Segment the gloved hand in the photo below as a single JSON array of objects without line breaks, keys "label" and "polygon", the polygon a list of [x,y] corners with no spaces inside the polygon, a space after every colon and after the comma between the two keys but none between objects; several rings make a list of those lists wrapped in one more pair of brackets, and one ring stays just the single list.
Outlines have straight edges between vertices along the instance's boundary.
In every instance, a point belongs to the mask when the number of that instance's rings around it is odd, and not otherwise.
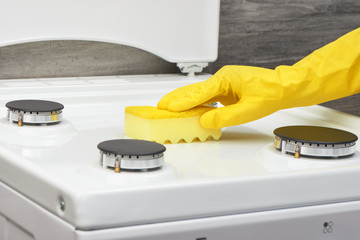
[{"label": "gloved hand", "polygon": [[158,108],[173,111],[183,111],[205,103],[220,102],[225,106],[204,113],[200,119],[200,124],[205,128],[219,128],[249,122],[263,117],[281,109],[303,106],[307,106],[351,95],[360,92],[360,27],[335,41],[315,51],[292,66],[280,66],[273,70],[264,68],[243,66],[225,66],[210,78],[205,81],[180,88],[164,96],[158,103]]}]

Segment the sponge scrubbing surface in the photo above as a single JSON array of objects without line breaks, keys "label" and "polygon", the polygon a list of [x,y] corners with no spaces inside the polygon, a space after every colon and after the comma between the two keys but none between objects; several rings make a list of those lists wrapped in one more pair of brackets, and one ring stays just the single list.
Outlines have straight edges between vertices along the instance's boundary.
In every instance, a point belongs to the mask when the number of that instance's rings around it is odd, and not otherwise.
[{"label": "sponge scrubbing surface", "polygon": [[203,113],[214,108],[211,107],[200,106],[189,110],[181,112],[171,112],[166,110],[162,110],[155,107],[147,106],[132,106],[125,108],[125,132],[127,136],[136,139],[140,139],[158,142],[159,143],[177,143],[183,141],[190,143],[196,140],[205,141],[211,138],[218,140],[221,135],[221,129],[206,129],[200,126],[199,121],[200,117]]}]

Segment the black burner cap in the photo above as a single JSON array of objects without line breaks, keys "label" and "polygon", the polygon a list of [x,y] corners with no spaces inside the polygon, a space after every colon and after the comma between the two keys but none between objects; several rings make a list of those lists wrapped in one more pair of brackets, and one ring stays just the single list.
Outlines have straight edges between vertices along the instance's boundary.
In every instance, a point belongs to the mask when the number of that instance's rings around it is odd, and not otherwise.
[{"label": "black burner cap", "polygon": [[118,155],[138,156],[153,155],[162,153],[167,149],[161,144],[157,143],[143,140],[123,139],[116,139],[114,140],[110,140],[102,142],[97,145],[98,149],[99,149],[105,153],[117,154]]},{"label": "black burner cap", "polygon": [[274,130],[274,134],[282,139],[295,141],[311,143],[320,144],[342,144],[349,143],[357,141],[358,137],[354,134],[343,130],[331,128],[315,126],[288,126],[284,127],[278,128]]},{"label": "black burner cap", "polygon": [[43,100],[15,100],[17,101],[13,101],[6,103],[6,107],[12,110],[22,111],[27,112],[49,112],[61,110],[65,107],[61,104],[56,102]]}]

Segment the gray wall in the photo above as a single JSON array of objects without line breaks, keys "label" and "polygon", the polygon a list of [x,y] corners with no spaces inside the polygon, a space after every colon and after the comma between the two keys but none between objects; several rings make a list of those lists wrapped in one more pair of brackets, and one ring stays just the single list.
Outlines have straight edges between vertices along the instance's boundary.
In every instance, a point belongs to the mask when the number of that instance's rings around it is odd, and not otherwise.
[{"label": "gray wall", "polygon": [[[218,60],[210,65],[205,71],[212,73],[216,72],[221,66],[229,64],[249,65],[273,68],[278,65],[285,64],[292,64],[316,49],[334,40],[347,32],[360,26],[360,1],[356,0],[222,0],[221,9],[219,48],[219,55]],[[78,41],[49,41],[9,46],[0,48],[0,79],[47,77],[62,77],[131,74],[162,73],[173,73],[179,71],[174,64],[168,63],[149,53],[133,48],[105,43]],[[360,116],[360,94],[347,98],[327,103],[324,105]]]},{"label": "gray wall", "polygon": [[[299,60],[316,49],[336,39],[342,35],[356,28],[360,27],[360,0],[239,0],[222,0],[221,15],[221,23],[219,45],[219,59],[211,66],[210,71],[214,72],[222,66],[228,64],[235,64],[259,66],[273,68],[282,64],[292,64]],[[323,104],[324,105],[345,112],[360,116],[360,95],[353,96]]]}]

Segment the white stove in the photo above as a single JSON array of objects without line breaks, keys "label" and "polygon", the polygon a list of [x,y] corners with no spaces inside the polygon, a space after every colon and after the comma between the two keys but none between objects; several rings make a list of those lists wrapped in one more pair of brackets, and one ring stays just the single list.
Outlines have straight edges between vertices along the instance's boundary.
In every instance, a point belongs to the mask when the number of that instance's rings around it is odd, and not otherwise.
[{"label": "white stove", "polygon": [[[358,151],[346,158],[321,159],[306,157],[295,158],[292,154],[283,153],[275,148],[273,129],[288,125],[311,125],[333,127],[360,134],[360,130],[355,127],[359,118],[317,106],[284,110],[257,121],[239,126],[224,129],[220,141],[197,142],[165,145],[164,164],[160,169],[152,171],[135,171],[115,173],[113,169],[105,168],[100,164],[100,152],[97,146],[101,142],[114,139],[129,139],[124,133],[124,107],[132,105],[155,105],[159,98],[167,92],[180,86],[205,79],[207,75],[192,77],[177,75],[154,76],[126,76],[93,78],[5,80],[0,82],[1,121],[0,156],[1,197],[0,211],[3,219],[33,234],[33,239],[47,239],[37,234],[59,226],[67,228],[62,234],[71,232],[77,236],[68,239],[91,239],[98,234],[105,234],[100,239],[128,239],[132,233],[139,239],[158,239],[165,234],[163,239],[186,239],[186,234],[212,239],[227,228],[240,229],[253,221],[253,226],[279,223],[278,229],[283,229],[283,224],[291,225],[291,219],[295,226],[306,231],[312,229],[321,236],[324,222],[331,221],[335,224],[333,235],[340,234],[343,227],[350,228],[348,221],[355,221],[360,192],[354,183],[360,180],[360,155]],[[6,101],[24,97],[24,91],[27,99],[42,99],[60,102],[64,105],[62,123],[49,125],[19,125],[7,120]],[[342,218],[343,207],[353,206],[347,218]],[[311,226],[301,225],[299,221],[308,221],[314,221]],[[256,231],[248,234],[261,234]],[[52,224],[48,219],[55,219]],[[219,228],[219,233],[213,229]]]},{"label": "white stove", "polygon": [[[106,166],[105,161],[115,161],[103,156],[105,148],[98,144],[111,140],[119,141],[129,139],[124,133],[124,110],[126,106],[155,105],[162,96],[175,88],[207,79],[208,74],[193,74],[201,68],[201,59],[210,61],[213,56],[206,50],[189,54],[185,60],[179,52],[171,53],[178,58],[179,66],[191,75],[145,75],[75,78],[0,80],[0,239],[30,240],[63,239],[75,240],[112,239],[188,240],[239,239],[294,239],[357,239],[360,233],[358,226],[360,219],[360,191],[356,184],[360,179],[360,154],[358,144],[353,148],[354,152],[344,157],[323,158],[307,156],[296,157],[290,152],[277,150],[274,129],[291,125],[308,125],[334,128],[344,130],[360,136],[360,118],[318,106],[283,110],[262,119],[243,125],[225,128],[219,141],[213,141],[173,144],[165,144],[166,151],[159,150],[161,165],[149,170],[117,172]],[[47,122],[34,122],[42,119],[16,105],[9,104],[14,114],[9,114],[6,103],[20,100],[40,100],[58,103],[56,110],[42,109]],[[13,32],[5,30],[3,44],[35,39],[33,35],[12,36]],[[199,1],[190,3],[199,8],[207,7],[203,16],[211,16],[211,9],[218,9],[218,1]],[[120,3],[132,7],[131,1],[108,1],[115,6]],[[59,38],[55,30],[40,39]],[[166,1],[154,0],[153,2],[172,9],[172,4],[166,6]],[[169,52],[159,43],[159,51]],[[94,10],[101,3],[94,0]],[[200,11],[196,11],[193,17],[198,19]],[[113,22],[112,14],[105,22]],[[74,33],[63,29],[61,34]],[[104,34],[103,29],[93,36]],[[138,35],[134,34],[132,40],[138,40]],[[54,23],[62,25],[55,17]],[[11,9],[12,2],[5,6]]]}]

